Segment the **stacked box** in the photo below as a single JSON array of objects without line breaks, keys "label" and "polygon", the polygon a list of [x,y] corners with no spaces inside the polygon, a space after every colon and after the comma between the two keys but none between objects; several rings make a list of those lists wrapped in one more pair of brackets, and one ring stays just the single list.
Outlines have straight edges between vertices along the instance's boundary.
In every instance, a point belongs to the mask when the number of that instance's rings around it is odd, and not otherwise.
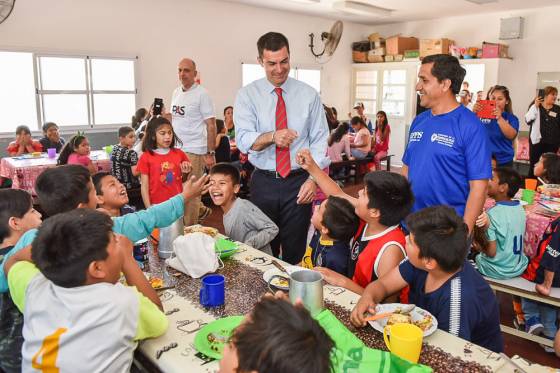
[{"label": "stacked box", "polygon": [[454,44],[453,40],[444,38],[440,39],[420,39],[420,52],[419,54],[421,58],[431,55],[438,54],[450,54],[450,46]]}]

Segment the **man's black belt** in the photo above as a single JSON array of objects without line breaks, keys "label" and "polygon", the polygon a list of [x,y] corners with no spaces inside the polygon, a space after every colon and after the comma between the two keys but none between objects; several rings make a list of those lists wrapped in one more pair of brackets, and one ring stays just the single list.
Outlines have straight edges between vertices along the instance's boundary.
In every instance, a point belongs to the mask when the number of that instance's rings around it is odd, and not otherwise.
[{"label": "man's black belt", "polygon": [[[265,170],[257,168],[256,167],[256,171],[270,177],[281,178],[283,178],[275,171]],[[299,176],[297,175],[308,174],[306,173],[308,172],[301,168],[297,169],[292,169],[286,178],[289,178],[293,176]]]}]

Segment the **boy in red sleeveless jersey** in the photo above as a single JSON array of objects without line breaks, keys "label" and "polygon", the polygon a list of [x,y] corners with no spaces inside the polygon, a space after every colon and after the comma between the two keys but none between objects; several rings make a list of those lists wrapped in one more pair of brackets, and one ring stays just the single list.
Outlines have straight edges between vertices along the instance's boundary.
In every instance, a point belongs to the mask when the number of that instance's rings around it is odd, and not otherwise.
[{"label": "boy in red sleeveless jersey", "polygon": [[326,268],[316,267],[315,270],[321,272],[327,282],[333,285],[343,287],[360,294],[368,284],[387,273],[398,265],[405,257],[405,236],[399,224],[409,213],[413,203],[413,195],[408,181],[399,174],[383,171],[369,172],[364,178],[364,188],[360,190],[358,199],[344,193],[336,183],[325,173],[320,169],[311,156],[308,150],[303,150],[298,153],[297,160],[301,167],[307,170],[327,196],[333,195],[347,199],[355,206],[355,211],[361,221],[360,225],[352,243],[351,247],[347,277]]}]

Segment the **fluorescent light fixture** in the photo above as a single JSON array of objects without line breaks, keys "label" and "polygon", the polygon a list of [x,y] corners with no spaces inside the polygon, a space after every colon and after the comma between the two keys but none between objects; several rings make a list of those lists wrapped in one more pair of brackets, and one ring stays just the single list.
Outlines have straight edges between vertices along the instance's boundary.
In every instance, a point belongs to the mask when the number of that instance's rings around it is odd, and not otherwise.
[{"label": "fluorescent light fixture", "polygon": [[361,16],[378,17],[386,17],[391,16],[392,10],[384,8],[378,7],[364,3],[355,1],[336,1],[332,4],[334,9],[347,13]]},{"label": "fluorescent light fixture", "polygon": [[303,4],[317,4],[321,2],[321,0],[289,0],[287,1]]},{"label": "fluorescent light fixture", "polygon": [[490,3],[495,3],[499,1],[497,0],[465,0],[465,1],[473,3],[478,5],[482,5]]}]

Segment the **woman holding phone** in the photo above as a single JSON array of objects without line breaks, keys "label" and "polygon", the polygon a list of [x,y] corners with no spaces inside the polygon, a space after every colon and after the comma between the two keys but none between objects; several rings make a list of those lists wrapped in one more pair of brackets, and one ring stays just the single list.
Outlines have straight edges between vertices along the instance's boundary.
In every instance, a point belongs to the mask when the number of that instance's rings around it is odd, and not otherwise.
[{"label": "woman holding phone", "polygon": [[540,90],[525,116],[526,121],[530,128],[530,145],[529,149],[530,157],[530,176],[533,176],[533,170],[534,166],[539,160],[542,154],[548,152],[557,153],[560,146],[560,106],[555,104],[558,96],[558,91],[556,87],[548,86]]},{"label": "woman holding phone", "polygon": [[[512,112],[512,103],[509,91],[505,86],[497,85],[491,88],[490,99],[495,102],[495,106],[492,112],[492,118],[479,118],[485,127],[488,134],[491,152],[497,159],[498,166],[503,167],[512,167],[514,155],[513,141],[517,135],[519,128],[519,120]],[[477,101],[473,108],[473,112],[477,113],[483,110],[483,104]]]}]

